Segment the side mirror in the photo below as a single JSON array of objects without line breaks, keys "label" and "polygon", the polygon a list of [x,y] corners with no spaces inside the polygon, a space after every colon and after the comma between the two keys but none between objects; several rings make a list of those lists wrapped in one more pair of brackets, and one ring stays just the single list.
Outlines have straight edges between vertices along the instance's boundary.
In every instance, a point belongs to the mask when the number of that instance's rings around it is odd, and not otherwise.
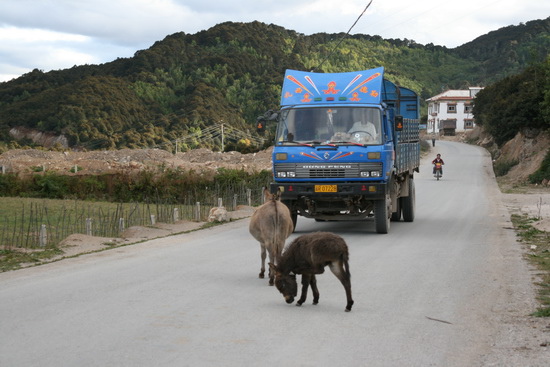
[{"label": "side mirror", "polygon": [[399,115],[398,115],[396,116],[395,117],[395,131],[402,131],[403,129],[403,116]]},{"label": "side mirror", "polygon": [[275,111],[269,110],[264,115],[267,119],[269,121],[278,121],[279,115],[279,111]]}]

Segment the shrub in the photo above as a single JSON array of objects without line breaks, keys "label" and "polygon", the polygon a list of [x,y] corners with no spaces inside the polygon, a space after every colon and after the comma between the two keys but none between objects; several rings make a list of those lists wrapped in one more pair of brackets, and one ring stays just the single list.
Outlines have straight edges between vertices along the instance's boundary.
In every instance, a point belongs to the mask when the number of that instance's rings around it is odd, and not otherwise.
[{"label": "shrub", "polygon": [[52,173],[47,173],[43,175],[34,175],[34,190],[36,194],[40,197],[47,198],[57,198],[59,199],[68,197],[69,193],[69,186],[68,182],[69,180],[69,176],[65,176]]},{"label": "shrub", "polygon": [[540,183],[544,180],[550,180],[550,150],[548,150],[540,168],[535,172],[533,174],[529,175],[529,179],[530,183]]},{"label": "shrub", "polygon": [[497,160],[494,164],[493,166],[494,172],[497,177],[506,175],[511,169],[519,163],[517,160],[507,161],[499,161]]}]

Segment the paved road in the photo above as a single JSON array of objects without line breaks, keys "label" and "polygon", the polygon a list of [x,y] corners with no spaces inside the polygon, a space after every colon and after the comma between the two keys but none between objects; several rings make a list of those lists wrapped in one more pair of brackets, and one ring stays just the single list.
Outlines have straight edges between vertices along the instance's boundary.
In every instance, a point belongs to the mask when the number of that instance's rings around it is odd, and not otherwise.
[{"label": "paved road", "polygon": [[355,305],[351,313],[344,312],[345,296],[343,288],[329,271],[317,279],[321,296],[319,305],[313,306],[310,299],[301,307],[286,304],[280,294],[264,280],[258,279],[260,247],[248,233],[248,219],[192,233],[160,239],[33,268],[0,274],[0,366],[394,366],[474,366],[490,349],[495,327],[491,313],[497,302],[506,302],[501,275],[514,270],[504,262],[502,245],[511,242],[514,234],[502,227],[507,215],[495,202],[500,195],[491,175],[490,159],[483,149],[463,144],[439,141],[432,155],[440,151],[446,163],[443,180],[438,182],[431,176],[431,156],[424,160],[420,174],[416,175],[417,204],[415,223],[392,223],[389,235],[375,234],[373,222],[315,222],[300,217],[295,235],[318,230],[332,231],[343,236],[350,246],[350,264]]}]

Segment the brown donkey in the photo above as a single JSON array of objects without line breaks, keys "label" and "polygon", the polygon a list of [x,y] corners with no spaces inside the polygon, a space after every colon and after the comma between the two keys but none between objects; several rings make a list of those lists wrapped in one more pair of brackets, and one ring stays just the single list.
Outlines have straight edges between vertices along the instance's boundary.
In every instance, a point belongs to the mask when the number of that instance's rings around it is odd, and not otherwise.
[{"label": "brown donkey", "polygon": [[308,286],[311,286],[313,294],[313,304],[317,304],[319,300],[319,293],[316,282],[315,274],[322,274],[326,265],[343,285],[345,289],[347,299],[346,312],[351,311],[353,303],[351,288],[351,277],[348,264],[349,254],[347,245],[341,237],[329,232],[316,232],[299,236],[285,249],[277,265],[270,263],[270,267],[275,274],[275,284],[277,288],[283,295],[287,303],[292,303],[297,294],[296,274],[302,274],[302,287],[301,296],[297,303],[299,307],[306,301]]},{"label": "brown donkey", "polygon": [[[290,212],[287,206],[278,200],[278,196],[270,194],[266,187],[264,189],[264,196],[266,202],[255,211],[251,218],[249,226],[249,231],[254,238],[260,242],[261,248],[261,270],[259,274],[259,278],[264,278],[265,268],[266,250],[269,254],[269,263],[277,263],[277,259],[281,254],[287,238],[293,232],[294,227]],[[269,268],[269,285],[274,285],[274,275]]]}]

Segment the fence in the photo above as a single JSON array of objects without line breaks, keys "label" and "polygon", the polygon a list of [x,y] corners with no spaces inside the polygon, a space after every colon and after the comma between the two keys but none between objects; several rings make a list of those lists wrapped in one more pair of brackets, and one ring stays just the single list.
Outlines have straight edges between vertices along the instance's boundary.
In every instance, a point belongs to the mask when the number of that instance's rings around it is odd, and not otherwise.
[{"label": "fence", "polygon": [[206,221],[210,208],[219,206],[220,200],[228,211],[235,210],[238,205],[250,205],[255,206],[262,203],[262,189],[252,189],[242,186],[235,187],[216,188],[198,195],[189,194],[183,203],[173,204],[160,202],[150,203],[124,203],[114,204],[106,208],[97,204],[82,201],[56,210],[49,209],[47,200],[38,201],[30,204],[30,208],[23,208],[20,216],[0,218],[0,248],[33,248],[51,246],[55,246],[68,236],[77,233],[105,237],[118,237],[126,228],[134,226],[151,226],[157,222],[166,223],[173,223],[180,220],[201,221]]}]

